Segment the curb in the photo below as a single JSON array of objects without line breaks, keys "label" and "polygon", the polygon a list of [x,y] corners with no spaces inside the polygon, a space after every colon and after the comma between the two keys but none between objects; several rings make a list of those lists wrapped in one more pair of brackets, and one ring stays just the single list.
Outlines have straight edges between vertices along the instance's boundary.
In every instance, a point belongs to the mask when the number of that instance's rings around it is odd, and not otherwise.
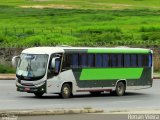
[{"label": "curb", "polygon": [[15,80],[15,78],[0,78],[0,80]]},{"label": "curb", "polygon": [[27,110],[0,110],[0,117],[6,116],[8,115],[23,116],[28,116],[43,115],[57,115],[72,114],[76,114],[91,113],[100,113],[105,112],[101,109],[87,109],[83,108],[85,109],[52,109],[42,110],[38,110],[34,109],[33,111],[33,109]]},{"label": "curb", "polygon": [[153,79],[160,79],[160,77],[153,77]]},{"label": "curb", "polygon": [[15,74],[0,74],[0,80],[15,80],[16,76]]},{"label": "curb", "polygon": [[115,110],[105,111],[102,113],[99,114],[160,114],[160,109],[125,109],[127,110],[124,109],[122,110]]},{"label": "curb", "polygon": [[95,114],[112,114],[110,115],[119,114],[160,114],[160,109],[132,109],[134,110],[130,109],[114,110],[109,110],[105,111],[101,109],[83,108],[85,109],[54,109],[38,110],[34,109],[22,110],[0,110],[0,117],[7,117],[14,116],[12,117],[21,116],[30,116],[47,115],[58,115],[75,114],[88,114],[86,113]]}]

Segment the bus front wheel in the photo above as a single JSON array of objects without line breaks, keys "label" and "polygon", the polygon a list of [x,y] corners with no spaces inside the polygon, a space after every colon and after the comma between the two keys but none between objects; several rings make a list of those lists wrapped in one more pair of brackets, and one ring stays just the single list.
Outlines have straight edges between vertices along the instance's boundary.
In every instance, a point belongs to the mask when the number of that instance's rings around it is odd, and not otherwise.
[{"label": "bus front wheel", "polygon": [[118,82],[116,88],[115,92],[117,96],[123,96],[125,93],[126,87],[124,83],[125,82]]},{"label": "bus front wheel", "polygon": [[60,97],[65,98],[63,99],[70,98],[72,94],[71,87],[69,84],[63,84],[61,90]]}]

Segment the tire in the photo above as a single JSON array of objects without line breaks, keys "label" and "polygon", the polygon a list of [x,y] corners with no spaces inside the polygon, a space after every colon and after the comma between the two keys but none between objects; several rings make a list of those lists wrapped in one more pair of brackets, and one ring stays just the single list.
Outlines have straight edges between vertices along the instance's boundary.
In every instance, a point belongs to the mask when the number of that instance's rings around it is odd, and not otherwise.
[{"label": "tire", "polygon": [[90,92],[91,95],[101,95],[101,92],[99,91],[97,92]]},{"label": "tire", "polygon": [[44,93],[36,92],[38,93],[34,93],[35,96],[39,98],[41,98],[42,97]]},{"label": "tire", "polygon": [[125,93],[126,87],[124,83],[122,82],[118,82],[116,88],[115,92],[117,96],[123,96]]},{"label": "tire", "polygon": [[63,84],[61,90],[60,97],[65,98],[63,99],[70,98],[72,95],[72,90],[70,85],[68,84]]}]

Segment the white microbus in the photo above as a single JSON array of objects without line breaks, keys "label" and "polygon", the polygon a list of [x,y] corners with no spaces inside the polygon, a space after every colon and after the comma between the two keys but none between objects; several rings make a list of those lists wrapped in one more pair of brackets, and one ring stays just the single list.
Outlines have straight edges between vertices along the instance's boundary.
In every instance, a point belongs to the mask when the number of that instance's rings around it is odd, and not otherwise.
[{"label": "white microbus", "polygon": [[106,91],[113,93],[119,96],[124,95],[125,91],[131,89],[137,89],[148,88],[152,86],[153,71],[152,56],[152,50],[148,49],[136,48],[105,48],[83,47],[35,47],[23,50],[19,56],[15,56],[12,60],[12,64],[17,67],[16,74],[16,81],[17,91],[32,93],[34,93],[37,97],[41,97],[44,93],[48,93],[59,94],[63,98],[68,98],[72,96],[76,92],[89,92],[92,94],[99,94]]}]

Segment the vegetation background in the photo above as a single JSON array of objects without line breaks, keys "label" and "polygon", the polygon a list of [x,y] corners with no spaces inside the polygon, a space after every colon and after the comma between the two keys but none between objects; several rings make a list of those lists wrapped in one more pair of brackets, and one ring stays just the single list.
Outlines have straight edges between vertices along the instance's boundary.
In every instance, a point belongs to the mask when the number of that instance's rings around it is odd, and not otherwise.
[{"label": "vegetation background", "polygon": [[[160,4],[159,0],[0,0],[0,47],[20,47],[43,46],[52,46],[56,45],[65,44],[75,46],[124,46],[141,47],[158,48],[160,44]],[[157,63],[155,70],[159,70],[159,63]],[[0,66],[5,71],[5,66]],[[159,56],[155,58],[159,61]]]}]

